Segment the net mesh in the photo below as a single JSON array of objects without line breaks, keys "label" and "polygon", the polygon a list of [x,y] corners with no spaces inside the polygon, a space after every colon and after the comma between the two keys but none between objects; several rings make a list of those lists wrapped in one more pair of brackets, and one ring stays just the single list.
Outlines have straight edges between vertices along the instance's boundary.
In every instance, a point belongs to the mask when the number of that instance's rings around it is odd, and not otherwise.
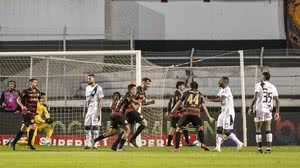
[{"label": "net mesh", "polygon": [[[28,80],[35,77],[38,81],[39,89],[47,94],[47,104],[50,109],[50,115],[55,120],[54,135],[52,139],[52,145],[57,145],[62,146],[66,145],[71,146],[75,145],[79,146],[83,145],[84,141],[83,123],[86,110],[85,103],[85,89],[87,85],[87,74],[95,74],[97,83],[102,87],[105,95],[102,119],[103,126],[101,128],[102,133],[110,127],[110,104],[112,94],[117,91],[124,95],[127,90],[127,85],[136,81],[136,55],[110,55],[104,56],[100,55],[92,56],[83,54],[79,56],[50,56],[52,55],[28,57],[30,56],[4,56],[0,57],[0,75],[1,83],[0,87],[1,91],[6,90],[8,80],[15,80],[17,84],[17,88],[21,91],[29,86]],[[161,135],[161,129],[157,130],[153,129],[157,124],[156,120],[161,120],[159,115],[153,116],[149,114],[160,114],[159,109],[155,106],[149,106],[142,110],[149,122],[149,125],[144,135],[150,134]],[[8,116],[9,121],[1,122],[1,135],[8,135],[12,138],[21,123],[21,115],[16,114],[17,120]],[[149,75],[153,71],[150,69],[158,67],[146,60],[141,60],[142,65],[144,70],[143,75]],[[105,140],[101,145],[109,145],[114,139],[114,137]],[[161,99],[161,97],[155,97],[156,99]],[[148,98],[153,98],[151,94]],[[162,102],[159,100],[156,102]]]},{"label": "net mesh", "polygon": [[[236,114],[235,126],[237,134],[241,140],[243,136],[242,123],[242,116],[241,87],[240,66],[230,66],[198,67],[194,67],[170,67],[165,69],[165,73],[164,96],[165,98],[164,107],[167,107],[167,99],[173,94],[176,89],[176,81],[191,81],[192,79],[198,83],[199,87],[199,91],[206,96],[211,97],[216,96],[220,88],[219,87],[218,82],[222,76],[227,76],[230,80],[230,87],[234,96],[234,102]],[[245,81],[246,95],[253,95],[254,91],[254,86],[257,79],[258,68],[255,66],[245,66]],[[210,145],[214,145],[215,140],[216,126],[216,122],[210,123],[207,117],[204,113],[201,113],[202,118],[204,123],[205,141]],[[210,114],[216,121],[220,110],[220,104],[206,101],[206,105]],[[195,140],[196,137],[193,126],[189,125],[190,134],[191,140]],[[170,127],[170,121],[166,120],[164,131],[165,133]],[[186,88],[187,91],[190,88]]]},{"label": "net mesh", "polygon": [[[28,80],[32,77],[38,79],[40,89],[47,94],[47,103],[50,108],[50,115],[55,119],[55,126],[54,135],[52,139],[52,144],[60,146],[80,146],[84,144],[83,120],[86,109],[85,104],[85,88],[87,85],[86,75],[91,73],[95,74],[97,83],[102,87],[105,95],[103,111],[101,133],[111,127],[109,108],[112,94],[117,91],[124,95],[126,93],[128,84],[135,82],[136,78],[136,55],[103,55],[92,56],[83,54],[79,56],[50,56],[52,55],[30,57],[28,56],[0,56],[0,88],[2,92],[7,86],[7,80],[15,80],[17,83],[17,89],[22,90],[29,86]],[[218,81],[222,75],[230,77],[230,86],[234,96],[235,106],[237,114],[236,119],[236,124],[240,126],[242,121],[241,112],[241,89],[240,66],[202,66],[201,61],[195,61],[192,67],[185,67],[190,65],[183,63],[177,66],[165,67],[158,66],[145,59],[141,59],[142,67],[141,69],[142,77],[149,77],[152,81],[151,87],[147,92],[148,99],[155,100],[155,104],[142,107],[142,114],[148,122],[148,126],[143,133],[141,144],[145,146],[163,146],[166,142],[166,138],[170,125],[170,121],[164,117],[169,97],[176,91],[176,81],[189,81],[193,80],[198,82],[200,91],[205,95],[212,96],[216,95],[218,91]],[[6,137],[13,137],[20,125],[21,121],[21,117],[7,117],[3,116],[0,125],[0,135],[9,135]],[[256,66],[245,66],[245,73],[246,95],[252,95],[259,71]],[[213,145],[215,136],[215,123],[209,123],[204,114],[203,116],[206,139],[209,145]],[[219,104],[207,102],[208,110],[216,120],[219,110]],[[100,145],[109,145],[114,141],[115,137],[105,139]],[[237,127],[238,136],[241,138],[242,134],[242,127]],[[191,138],[195,138],[193,128],[191,128]]]}]

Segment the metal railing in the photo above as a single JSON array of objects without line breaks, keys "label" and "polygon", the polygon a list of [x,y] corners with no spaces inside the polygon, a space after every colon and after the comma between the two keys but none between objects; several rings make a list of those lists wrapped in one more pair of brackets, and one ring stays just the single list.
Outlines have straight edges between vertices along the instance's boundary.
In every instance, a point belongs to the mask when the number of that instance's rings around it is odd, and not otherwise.
[{"label": "metal railing", "polygon": [[[145,51],[142,53],[144,58],[148,59],[148,60],[160,65],[165,66],[175,65],[185,63],[190,61],[190,65],[198,66],[203,66],[207,65],[211,66],[216,65],[214,66],[225,65],[239,65],[239,61],[240,57],[239,56],[238,51],[214,50],[204,50],[192,49],[185,51],[160,52],[150,51]],[[252,65],[284,67],[300,67],[300,49],[265,49],[263,47],[259,49],[244,50],[245,64],[248,65]]]},{"label": "metal railing", "polygon": [[134,48],[133,44],[133,31],[120,34],[113,34],[107,33],[101,28],[95,28],[83,31],[79,29],[70,28],[66,27],[46,28],[41,28],[33,29],[4,27],[0,27],[0,50],[3,51],[56,51],[79,50],[128,50]]}]

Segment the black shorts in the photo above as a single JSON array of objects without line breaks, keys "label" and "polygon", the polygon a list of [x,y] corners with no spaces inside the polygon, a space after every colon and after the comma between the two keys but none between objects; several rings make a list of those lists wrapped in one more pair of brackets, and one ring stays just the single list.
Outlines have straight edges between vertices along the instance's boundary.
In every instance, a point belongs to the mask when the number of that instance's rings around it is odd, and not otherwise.
[{"label": "black shorts", "polygon": [[177,126],[177,124],[181,117],[171,117],[171,128],[176,128]]},{"label": "black shorts", "polygon": [[111,127],[111,128],[118,129],[119,129],[120,126],[123,127],[126,125],[127,125],[127,121],[124,120],[124,117],[120,116],[111,116],[111,122],[112,120]]},{"label": "black shorts", "polygon": [[197,128],[198,127],[202,126],[203,124],[201,118],[197,116],[193,115],[183,115],[179,120],[177,126],[178,127],[184,127],[191,122],[193,126]]},{"label": "black shorts", "polygon": [[23,122],[25,125],[27,127],[34,124],[34,115],[30,113],[26,113],[28,114],[23,114]]},{"label": "black shorts", "polygon": [[144,119],[140,114],[139,112],[127,112],[126,117],[126,121],[127,119],[128,123],[132,124],[139,123]]}]

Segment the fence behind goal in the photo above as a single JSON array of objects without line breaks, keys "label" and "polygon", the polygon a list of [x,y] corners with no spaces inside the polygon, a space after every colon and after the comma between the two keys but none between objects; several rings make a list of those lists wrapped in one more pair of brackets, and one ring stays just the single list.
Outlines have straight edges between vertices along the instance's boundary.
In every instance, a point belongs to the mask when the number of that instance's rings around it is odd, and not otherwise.
[{"label": "fence behind goal", "polygon": [[[54,135],[52,139],[52,144],[62,146],[80,146],[84,144],[83,124],[84,116],[86,111],[85,92],[85,88],[87,85],[87,75],[92,73],[96,75],[97,83],[103,88],[105,97],[104,102],[103,114],[101,131],[107,130],[111,124],[109,120],[110,112],[109,108],[112,94],[117,91],[124,95],[127,90],[127,85],[131,83],[135,83],[139,84],[141,79],[141,70],[140,66],[143,65],[144,69],[157,67],[146,60],[141,60],[140,55],[140,51],[108,51],[100,52],[94,51],[92,52],[56,52],[6,53],[1,53],[0,62],[0,86],[1,92],[6,90],[8,80],[14,80],[17,84],[17,88],[21,91],[29,86],[29,78],[37,78],[40,90],[46,93],[48,99],[47,104],[50,109],[50,115],[55,121],[55,126]],[[2,144],[4,139],[12,138],[21,125],[22,118],[20,114],[6,113],[1,113],[0,132],[1,142]],[[153,114],[158,113],[157,108],[153,111],[154,107],[147,107],[147,113]],[[154,133],[151,128],[155,122],[149,122],[148,133]],[[99,145],[106,145],[111,143],[113,139],[108,139]],[[38,137],[36,143],[40,143],[43,139]],[[162,135],[156,129],[155,135]]]},{"label": "fence behind goal", "polygon": [[[137,73],[141,73],[140,77],[149,77],[152,81],[152,85],[150,89],[147,93],[149,99],[154,99],[156,103],[142,108],[142,113],[148,122],[148,126],[142,135],[141,144],[145,146],[161,146],[165,144],[170,121],[164,117],[169,97],[175,90],[176,82],[180,80],[184,81],[193,79],[199,83],[199,88],[202,93],[208,96],[216,95],[218,91],[218,81],[222,75],[230,77],[230,86],[235,97],[235,106],[237,114],[236,119],[236,131],[241,139],[243,138],[242,113],[241,70],[240,66],[218,66],[204,67],[196,60],[193,67],[177,65],[179,66],[164,67],[158,66],[142,58],[140,70],[136,60],[136,54],[129,51],[124,52],[120,51],[116,52],[112,51],[111,53],[106,52],[95,54],[90,54],[91,52],[67,52],[58,54],[56,52],[41,54],[33,51],[32,55],[24,53],[17,56],[12,53],[9,56],[1,55],[0,72],[1,85],[0,86],[1,92],[7,87],[7,81],[11,79],[17,81],[17,89],[22,90],[29,87],[28,80],[33,77],[38,79],[39,83],[39,88],[46,93],[48,98],[47,102],[50,109],[50,113],[56,122],[52,144],[60,146],[82,146],[84,142],[83,122],[86,109],[85,104],[85,88],[87,85],[86,75],[90,73],[96,74],[96,79],[98,84],[103,87],[105,97],[102,118],[103,124],[101,128],[102,133],[110,127],[110,111],[109,107],[112,93],[117,91],[122,94],[126,94],[127,85],[131,83],[136,83],[137,79]],[[21,116],[18,114],[1,113],[0,134],[1,138],[6,140],[13,137],[21,123]],[[251,95],[254,89],[254,85],[257,80],[258,66],[248,66],[244,68],[245,76],[245,90],[247,95]],[[203,113],[204,124],[206,140],[209,145],[213,145],[215,136],[215,123],[209,123]],[[212,116],[216,119],[219,111],[219,104],[207,102],[207,105]],[[114,139],[114,136],[103,141],[100,145],[110,145]],[[190,128],[191,143],[196,137],[191,126]],[[37,143],[45,139],[42,133],[41,138],[37,138]],[[238,51],[234,53],[239,57]]]}]

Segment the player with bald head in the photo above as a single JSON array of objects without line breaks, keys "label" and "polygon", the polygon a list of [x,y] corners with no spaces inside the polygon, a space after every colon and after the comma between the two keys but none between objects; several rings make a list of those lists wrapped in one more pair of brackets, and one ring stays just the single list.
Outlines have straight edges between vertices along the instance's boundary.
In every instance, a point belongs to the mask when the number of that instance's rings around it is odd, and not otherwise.
[{"label": "player with bald head", "polygon": [[221,151],[221,145],[224,139],[224,134],[230,139],[232,139],[237,145],[237,150],[239,151],[243,146],[243,144],[236,136],[232,131],[234,126],[235,113],[233,96],[231,90],[229,86],[229,78],[225,76],[222,76],[218,83],[220,88],[220,89],[216,97],[212,99],[206,99],[213,102],[220,102],[221,104],[221,112],[218,117],[217,124],[216,145],[216,146],[215,150],[219,152]]}]

